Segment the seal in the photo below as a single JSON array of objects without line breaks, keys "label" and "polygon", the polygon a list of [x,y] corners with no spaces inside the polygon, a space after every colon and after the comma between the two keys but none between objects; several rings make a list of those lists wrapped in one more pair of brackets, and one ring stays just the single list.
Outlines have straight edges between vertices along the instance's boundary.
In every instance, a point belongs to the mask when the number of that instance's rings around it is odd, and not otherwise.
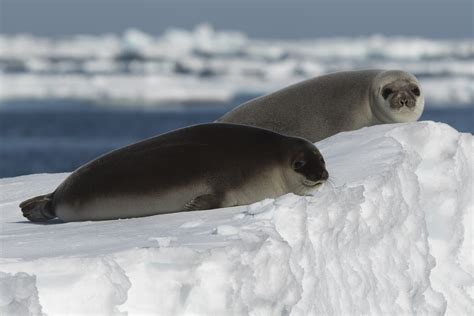
[{"label": "seal", "polygon": [[183,128],[142,141],[105,154],[79,168],[67,177],[53,193],[35,197],[20,203],[23,215],[31,221],[45,221],[57,217],[64,222],[127,218],[185,211],[203,210],[249,204],[267,198],[274,198],[290,192],[300,195],[306,194],[322,184],[329,177],[323,157],[317,148],[307,140],[282,135],[268,130],[240,125],[212,123]]},{"label": "seal", "polygon": [[310,79],[296,84],[275,92],[249,101],[232,110],[216,121],[219,122],[234,123],[265,128],[283,134],[302,137],[314,142],[318,141],[343,131],[349,131],[378,124],[411,122],[418,120],[424,109],[424,96],[419,84],[414,75],[400,70],[360,70],[334,73]]}]

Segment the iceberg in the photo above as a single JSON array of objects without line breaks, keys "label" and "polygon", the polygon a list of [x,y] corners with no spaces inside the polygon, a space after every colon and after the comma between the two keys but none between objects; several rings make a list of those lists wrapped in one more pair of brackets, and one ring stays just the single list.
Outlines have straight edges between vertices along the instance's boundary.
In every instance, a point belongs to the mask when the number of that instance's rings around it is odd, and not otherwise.
[{"label": "iceberg", "polygon": [[1,244],[0,269],[0,309],[8,312],[16,300],[4,284],[20,277],[27,281],[15,283],[15,292],[31,298],[30,306],[46,314],[70,313],[125,314],[226,314],[249,315],[384,314],[415,314],[452,315],[471,314],[473,307],[472,222],[473,134],[460,133],[445,124],[426,121],[406,124],[381,125],[338,134],[316,144],[325,157],[331,181],[310,196],[287,195],[246,206],[205,211],[161,215],[143,218],[98,222],[33,224],[22,218],[18,203],[26,198],[53,190],[68,174],[37,174],[0,180]]}]

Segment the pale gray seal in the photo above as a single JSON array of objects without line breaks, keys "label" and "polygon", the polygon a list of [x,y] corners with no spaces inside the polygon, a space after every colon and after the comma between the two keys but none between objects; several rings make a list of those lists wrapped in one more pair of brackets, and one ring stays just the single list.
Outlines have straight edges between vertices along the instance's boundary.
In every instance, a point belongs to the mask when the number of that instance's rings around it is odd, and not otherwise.
[{"label": "pale gray seal", "polygon": [[54,192],[24,201],[20,205],[24,216],[32,221],[44,221],[57,217],[64,221],[103,220],[136,217],[175,212],[209,209],[249,204],[267,198],[273,198],[291,192],[302,195],[322,184],[328,177],[324,160],[317,148],[307,140],[285,136],[263,129],[240,125],[211,123],[181,129],[148,139],[108,153],[82,166],[66,178]]},{"label": "pale gray seal", "polygon": [[302,137],[314,142],[321,140],[340,132],[353,130],[377,124],[410,122],[418,120],[424,109],[424,97],[418,81],[412,74],[397,70],[363,70],[333,73],[304,81],[267,95],[249,101],[232,110],[216,121],[221,122],[234,123],[265,128],[283,134]]}]

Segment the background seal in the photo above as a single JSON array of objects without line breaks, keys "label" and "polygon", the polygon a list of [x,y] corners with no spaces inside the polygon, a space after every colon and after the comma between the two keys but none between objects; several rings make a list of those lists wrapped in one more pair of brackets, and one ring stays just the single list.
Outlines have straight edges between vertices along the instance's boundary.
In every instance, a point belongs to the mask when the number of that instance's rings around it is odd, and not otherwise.
[{"label": "background seal", "polygon": [[362,70],[333,73],[304,81],[267,95],[249,101],[232,110],[216,121],[234,123],[265,128],[287,135],[303,137],[313,142],[318,141],[343,131],[349,131],[376,124],[412,122],[418,120],[424,109],[424,97],[418,81],[412,74],[398,70]]}]

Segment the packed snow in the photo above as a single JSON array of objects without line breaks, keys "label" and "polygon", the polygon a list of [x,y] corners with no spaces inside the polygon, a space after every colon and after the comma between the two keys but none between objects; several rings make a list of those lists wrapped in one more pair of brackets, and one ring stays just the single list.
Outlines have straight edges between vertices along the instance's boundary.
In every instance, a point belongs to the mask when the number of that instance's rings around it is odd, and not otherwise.
[{"label": "packed snow", "polygon": [[13,275],[8,273],[0,272],[0,313],[3,315],[42,315],[41,306],[39,303],[38,292],[36,286],[36,277],[22,272]]},{"label": "packed snow", "polygon": [[367,68],[400,69],[414,73],[424,87],[427,107],[444,106],[471,106],[474,102],[474,49],[471,39],[440,40],[415,37],[391,37],[376,35],[366,37],[283,40],[253,39],[240,32],[217,30],[204,23],[191,30],[171,29],[158,36],[147,34],[135,29],[130,29],[123,34],[81,35],[63,38],[43,38],[30,35],[0,35],[0,100],[35,99],[82,99],[108,105],[161,106],[166,102],[201,101],[227,102],[242,95],[260,95],[308,78],[336,71]]},{"label": "packed snow", "polygon": [[274,200],[268,199],[249,206],[101,222],[32,224],[23,219],[17,204],[24,199],[53,190],[68,174],[39,174],[0,180],[1,243],[0,274],[0,312],[31,314],[87,313],[143,315],[202,314],[273,315],[358,314],[430,314],[467,315],[473,312],[472,219],[473,139],[471,134],[462,134],[445,124],[429,122],[414,123],[376,126],[339,134],[316,144],[325,157],[332,181],[310,196],[285,195]]}]

